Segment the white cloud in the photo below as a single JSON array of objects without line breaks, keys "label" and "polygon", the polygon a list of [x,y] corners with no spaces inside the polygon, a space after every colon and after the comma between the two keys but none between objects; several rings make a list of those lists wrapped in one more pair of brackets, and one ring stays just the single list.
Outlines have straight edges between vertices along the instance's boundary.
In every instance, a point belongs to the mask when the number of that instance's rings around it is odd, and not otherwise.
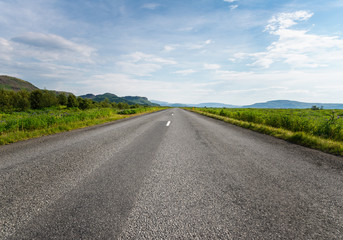
[{"label": "white cloud", "polygon": [[140,62],[147,62],[165,64],[176,64],[176,61],[169,59],[161,58],[157,56],[149,54],[147,54],[140,52],[136,52],[128,55],[126,56],[131,59],[131,61],[135,63]]},{"label": "white cloud", "polygon": [[280,90],[285,90],[288,88],[280,87],[268,87],[266,88],[253,88],[243,89],[227,90],[223,92],[226,93],[230,94],[234,93],[244,93],[261,92],[271,91]]},{"label": "white cloud", "polygon": [[221,66],[217,64],[210,64],[204,63],[204,69],[209,70],[216,70],[221,68]]},{"label": "white cloud", "polygon": [[149,76],[152,74],[151,73],[155,72],[163,67],[163,65],[173,65],[178,63],[174,60],[162,58],[154,55],[142,53],[143,52],[136,52],[131,54],[127,55],[124,56],[125,61],[118,61],[116,64],[120,69],[123,73],[139,76]]},{"label": "white cloud", "polygon": [[153,73],[162,68],[162,66],[157,64],[151,63],[140,63],[140,64],[128,62],[117,62],[116,64],[121,70],[124,73],[130,74],[138,76],[150,76],[152,72]]},{"label": "white cloud", "polygon": [[170,52],[171,51],[175,50],[175,46],[167,45],[165,46],[164,47],[164,51]]},{"label": "white cloud", "polygon": [[142,8],[153,10],[159,7],[161,5],[157,3],[147,3],[143,5]]},{"label": "white cloud", "polygon": [[285,29],[297,24],[298,21],[305,21],[312,17],[313,15],[314,14],[307,11],[295,11],[297,12],[285,13],[281,13],[274,16],[269,20],[269,24],[266,26],[266,30],[272,33],[275,31],[282,29]]},{"label": "white cloud", "polygon": [[10,42],[7,40],[3,38],[0,38],[0,59],[7,60],[7,61],[11,59],[11,53],[13,50],[13,48]]},{"label": "white cloud", "polygon": [[174,73],[183,75],[187,75],[197,72],[195,70],[191,69],[185,69],[187,70],[183,70],[175,71]]},{"label": "white cloud", "polygon": [[192,26],[188,26],[190,27],[183,27],[176,30],[178,31],[185,32],[189,32],[194,30],[194,27]]},{"label": "white cloud", "polygon": [[280,62],[285,63],[294,68],[312,68],[325,67],[343,60],[343,39],[337,36],[330,36],[310,34],[308,30],[299,30],[291,29],[292,26],[296,25],[298,21],[306,21],[314,14],[304,11],[299,11],[291,13],[281,13],[273,17],[265,28],[270,34],[278,36],[278,40],[269,45],[264,52],[250,53],[241,53],[235,54],[235,59],[242,59],[249,58],[254,60],[249,66],[259,66],[265,68],[269,68],[273,63]]},{"label": "white cloud", "polygon": [[210,39],[209,39],[205,41],[197,44],[192,44],[188,45],[188,48],[191,49],[199,49],[203,48],[212,43],[214,42]]},{"label": "white cloud", "polygon": [[238,1],[236,0],[222,0],[225,2],[232,3]]},{"label": "white cloud", "polygon": [[219,80],[220,79],[228,81],[241,81],[244,79],[248,80],[252,78],[249,78],[255,74],[251,72],[243,72],[231,71],[221,70],[217,70],[216,72],[216,76]]},{"label": "white cloud", "polygon": [[[145,96],[151,99],[163,100],[171,102],[196,103],[210,101],[217,101],[232,104],[248,104],[256,102],[279,99],[286,99],[312,102],[317,100],[323,102],[342,102],[343,98],[337,98],[337,90],[335,93],[333,88],[342,89],[341,80],[343,76],[343,71],[328,73],[325,71],[321,72],[287,71],[279,71],[263,73],[226,71],[216,70],[215,75],[218,80],[208,82],[186,81],[179,82],[175,81],[166,81],[142,80],[126,74],[107,74],[97,75],[90,77],[85,81],[80,81],[81,88],[75,90],[81,94],[87,93],[87,89],[92,89],[93,93],[98,93],[111,92],[120,96],[131,95],[138,95]],[[330,88],[321,88],[324,78],[327,79],[327,85],[334,86]]]},{"label": "white cloud", "polygon": [[86,45],[73,42],[62,37],[57,35],[52,34],[34,33],[28,33],[21,36],[12,38],[8,43],[15,49],[14,53],[16,56],[31,58],[31,57],[35,58],[40,61],[56,61],[79,62],[88,63],[92,62],[92,58],[96,51],[95,49]]},{"label": "white cloud", "polygon": [[238,5],[231,5],[230,8],[232,10],[236,9],[237,7],[238,9]]},{"label": "white cloud", "polygon": [[94,50],[91,48],[87,46],[79,44],[77,44],[64,38],[63,37],[52,34],[34,33],[31,32],[19,37],[12,38],[12,41],[30,46],[39,48],[44,50],[51,51],[73,51],[89,57]]},{"label": "white cloud", "polygon": [[[263,101],[281,99],[285,99],[309,102],[343,102],[343,96],[339,96],[337,89],[342,90],[343,86],[341,80],[343,76],[343,70],[337,70],[328,72],[324,69],[321,71],[316,70],[312,71],[302,71],[298,70],[288,71],[248,72],[226,71],[220,70],[216,71],[215,79],[221,80],[227,82],[222,85],[221,90],[217,92],[216,96],[219,98],[223,95],[227,94],[226,103],[232,103],[239,102],[239,104],[245,104]],[[328,88],[322,88],[324,84]],[[322,83],[325,78],[325,84]],[[232,98],[232,102],[228,100]]]},{"label": "white cloud", "polygon": [[[213,90],[208,87],[213,83],[199,83],[190,81],[186,81],[181,84],[173,81],[164,81],[166,82],[158,81],[137,79],[126,74],[108,73],[109,74],[95,75],[90,77],[86,80],[80,81],[84,89],[78,89],[78,94],[83,94],[87,93],[87,89],[93,89],[93,93],[98,93],[111,92],[120,96],[135,95],[145,96],[151,99],[155,99],[172,102],[192,102],[196,99],[202,99],[206,96],[215,94]],[[185,94],[190,92],[191,89],[192,94]]]}]

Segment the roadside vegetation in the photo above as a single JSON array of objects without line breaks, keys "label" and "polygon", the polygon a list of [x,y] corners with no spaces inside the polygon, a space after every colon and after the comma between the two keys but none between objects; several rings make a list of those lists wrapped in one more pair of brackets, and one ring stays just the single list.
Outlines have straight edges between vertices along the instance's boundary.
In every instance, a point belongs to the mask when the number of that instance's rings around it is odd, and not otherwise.
[{"label": "roadside vegetation", "polygon": [[23,90],[17,92],[6,90],[0,90],[0,145],[11,143],[18,141],[41,136],[104,123],[121,119],[149,112],[161,110],[163,108],[157,107],[140,106],[139,104],[131,105],[124,103],[111,103],[107,98],[100,102],[96,102],[89,99],[85,99],[72,95],[74,94],[57,93],[53,91],[41,90],[35,90],[31,92]]},{"label": "roadside vegetation", "polygon": [[192,111],[246,128],[270,135],[298,144],[320,150],[330,153],[343,156],[343,110],[326,110],[320,109],[314,106],[312,109],[236,109],[214,108],[201,108],[193,109]]}]

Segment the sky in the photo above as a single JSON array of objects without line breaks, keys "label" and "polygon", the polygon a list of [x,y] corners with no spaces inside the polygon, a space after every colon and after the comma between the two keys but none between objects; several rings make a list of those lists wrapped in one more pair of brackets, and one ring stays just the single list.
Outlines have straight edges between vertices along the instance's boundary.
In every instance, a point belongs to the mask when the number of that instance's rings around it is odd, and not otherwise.
[{"label": "sky", "polygon": [[193,103],[216,102],[238,105],[243,105],[272,100],[292,100],[308,102],[343,103],[343,0],[155,0],[0,0],[0,75],[15,76],[30,82],[40,88],[67,91],[80,95],[89,93],[98,94],[109,92],[121,96],[144,96],[150,99],[177,103]]}]

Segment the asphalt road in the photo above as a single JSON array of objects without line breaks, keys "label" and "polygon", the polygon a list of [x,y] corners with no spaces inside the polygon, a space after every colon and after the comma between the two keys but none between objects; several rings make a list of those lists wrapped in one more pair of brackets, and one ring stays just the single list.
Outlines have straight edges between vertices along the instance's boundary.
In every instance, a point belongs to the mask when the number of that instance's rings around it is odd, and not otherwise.
[{"label": "asphalt road", "polygon": [[171,109],[105,125],[40,138],[0,147],[0,239],[343,239],[343,158],[330,155],[296,145],[179,109]]}]

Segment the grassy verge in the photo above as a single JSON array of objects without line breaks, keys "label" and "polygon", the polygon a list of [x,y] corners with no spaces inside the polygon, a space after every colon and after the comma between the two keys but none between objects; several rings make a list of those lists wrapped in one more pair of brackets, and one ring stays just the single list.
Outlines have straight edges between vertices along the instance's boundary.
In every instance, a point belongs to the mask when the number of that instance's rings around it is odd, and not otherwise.
[{"label": "grassy verge", "polygon": [[284,140],[304,146],[315,149],[325,152],[337,155],[343,156],[343,142],[334,141],[329,139],[325,139],[315,136],[309,134],[304,132],[294,132],[280,128],[277,128],[261,124],[244,121],[222,116],[198,110],[192,110],[188,109],[188,110],[199,113],[203,115],[223,121],[232,124],[255,131],[273,136]]},{"label": "grassy verge", "polygon": [[83,110],[83,111],[76,109],[72,110],[60,109],[61,110],[54,109],[50,109],[42,111],[21,112],[10,114],[0,114],[0,145],[8,144],[20,141],[43,136],[72,130],[97,125],[147,113],[158,111],[164,108],[152,107],[149,108],[145,108],[131,109],[127,111],[119,110],[108,108]]}]

